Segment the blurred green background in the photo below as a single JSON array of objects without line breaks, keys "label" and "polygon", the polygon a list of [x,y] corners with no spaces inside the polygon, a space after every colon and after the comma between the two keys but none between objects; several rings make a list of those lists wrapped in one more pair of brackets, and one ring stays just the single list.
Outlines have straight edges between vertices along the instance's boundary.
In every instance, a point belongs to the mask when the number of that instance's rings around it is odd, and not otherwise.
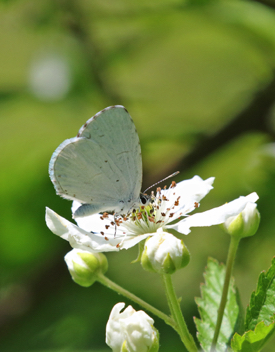
[{"label": "blurred green background", "polygon": [[[111,0],[0,0],[0,97],[1,159],[0,312],[0,351],[110,351],[105,344],[105,327],[111,308],[119,301],[130,302],[98,284],[87,289],[73,284],[62,257],[70,250],[69,244],[55,236],[46,227],[44,219],[46,205],[66,218],[71,219],[70,203],[56,196],[48,175],[48,163],[52,153],[63,140],[74,137],[83,123],[101,109],[114,104],[123,104],[132,116],[140,136],[144,168],[144,188],[176,170],[181,170],[178,181],[197,174],[204,178],[215,176],[214,190],[202,201],[199,212],[255,191],[260,195],[258,206],[262,219],[259,231],[254,237],[243,239],[238,252],[234,274],[244,307],[248,304],[251,293],[261,270],[268,268],[275,253],[275,116],[274,112],[275,92],[274,68],[275,64],[275,1],[253,1]],[[200,286],[208,255],[225,262],[229,239],[218,227],[194,229],[184,240],[192,255],[189,266],[173,275],[177,294],[182,297],[181,306],[194,334],[193,316],[198,316],[193,296],[200,296]],[[163,311],[168,311],[159,276],[144,272],[139,264],[129,264],[137,256],[137,247],[126,251],[107,254],[110,268],[107,276]],[[160,332],[161,352],[182,351],[181,342],[172,329],[153,317]],[[263,351],[274,351],[273,341]]]}]

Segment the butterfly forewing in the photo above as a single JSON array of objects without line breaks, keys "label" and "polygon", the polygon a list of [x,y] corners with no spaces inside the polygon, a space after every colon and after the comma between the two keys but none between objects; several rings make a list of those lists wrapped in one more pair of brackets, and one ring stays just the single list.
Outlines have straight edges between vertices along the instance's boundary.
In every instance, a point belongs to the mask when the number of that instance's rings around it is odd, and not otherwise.
[{"label": "butterfly forewing", "polygon": [[142,177],[142,166],[140,145],[138,136],[133,122],[130,116],[124,107],[120,106],[115,106],[104,109],[97,114],[83,125],[78,133],[77,137],[67,140],[60,145],[54,153],[50,162],[50,176],[53,183],[58,194],[65,198],[73,200],[77,200],[82,203],[92,204],[106,210],[110,210],[117,209],[119,203],[124,203],[127,210],[127,203],[130,208],[134,203],[138,201],[141,187]]}]

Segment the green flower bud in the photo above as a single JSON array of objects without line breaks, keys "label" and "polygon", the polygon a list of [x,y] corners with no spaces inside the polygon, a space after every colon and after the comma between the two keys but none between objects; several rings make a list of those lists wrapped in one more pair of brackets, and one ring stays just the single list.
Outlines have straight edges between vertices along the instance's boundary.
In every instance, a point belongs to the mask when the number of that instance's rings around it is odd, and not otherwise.
[{"label": "green flower bud", "polygon": [[252,202],[247,204],[243,211],[236,216],[228,218],[221,226],[225,231],[232,236],[239,238],[253,236],[256,232],[259,226],[260,220],[260,214],[257,209],[257,204]]},{"label": "green flower bud", "polygon": [[108,268],[108,264],[107,259],[104,254],[100,253],[93,253],[86,251],[78,249],[74,249],[66,254],[65,259],[68,268],[73,280],[78,284],[85,287],[91,286],[97,279],[97,275],[100,273],[105,273]]},{"label": "green flower bud", "polygon": [[145,270],[159,273],[172,274],[177,270],[184,267],[189,263],[190,259],[190,254],[187,248],[184,244],[182,240],[180,240],[171,234],[164,232],[162,233],[156,233],[151,237],[146,240],[145,245],[143,252],[141,256],[141,264]]}]

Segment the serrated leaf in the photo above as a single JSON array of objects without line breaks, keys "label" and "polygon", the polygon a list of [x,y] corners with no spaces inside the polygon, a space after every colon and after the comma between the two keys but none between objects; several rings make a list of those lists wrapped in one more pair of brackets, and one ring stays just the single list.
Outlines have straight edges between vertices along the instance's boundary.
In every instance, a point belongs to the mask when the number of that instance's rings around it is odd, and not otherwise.
[{"label": "serrated leaf", "polygon": [[[208,352],[210,350],[215,328],[217,319],[217,314],[220,303],[222,293],[225,274],[225,266],[220,264],[214,259],[210,258],[207,264],[206,271],[204,275],[205,279],[205,284],[201,286],[201,298],[196,298],[196,301],[201,318],[202,319],[195,318],[195,322],[198,332],[198,338],[204,351]],[[229,287],[228,298],[225,310],[221,329],[216,348],[216,352],[221,352],[226,351],[231,337],[236,330],[237,327],[240,310],[238,303],[237,296],[232,278]]]},{"label": "serrated leaf", "polygon": [[245,324],[245,331],[253,330],[258,323],[262,321],[267,325],[274,321],[275,307],[275,256],[272,261],[272,264],[266,273],[264,270],[259,277],[257,286],[256,291],[253,292],[251,296],[250,303],[247,309]]},{"label": "serrated leaf", "polygon": [[254,331],[247,331],[244,335],[240,336],[237,332],[233,337],[231,344],[231,347],[234,352],[257,352],[261,350],[266,343],[273,335],[275,331],[275,324],[273,323],[267,326],[264,322],[260,322],[255,327]]}]

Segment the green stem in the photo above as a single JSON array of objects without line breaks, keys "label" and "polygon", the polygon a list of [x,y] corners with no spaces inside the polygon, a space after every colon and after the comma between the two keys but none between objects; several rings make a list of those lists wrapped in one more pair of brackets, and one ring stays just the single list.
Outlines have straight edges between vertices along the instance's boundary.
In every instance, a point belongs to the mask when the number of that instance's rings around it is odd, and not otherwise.
[{"label": "green stem", "polygon": [[211,352],[215,352],[216,350],[216,346],[221,326],[225,308],[227,302],[228,290],[232,271],[236,254],[237,250],[240,240],[240,238],[236,238],[232,236],[231,235],[231,240],[228,253],[227,260],[225,277],[222,295],[220,305],[218,311],[217,321],[216,325],[213,339],[211,347]]},{"label": "green stem", "polygon": [[173,319],[157,309],[141,299],[125,289],[115,283],[102,274],[99,274],[97,280],[99,282],[105,286],[113,290],[127,298],[138,304],[142,307],[156,316],[163,320],[169,325],[175,329],[176,328],[176,324],[174,320]]},{"label": "green stem", "polygon": [[195,342],[192,336],[189,332],[185,321],[181,311],[179,302],[176,296],[172,282],[171,275],[165,274],[163,274],[162,277],[166,292],[168,303],[172,316],[176,322],[177,324],[176,330],[180,336],[181,339],[186,348],[189,352],[197,352],[198,350]]}]

